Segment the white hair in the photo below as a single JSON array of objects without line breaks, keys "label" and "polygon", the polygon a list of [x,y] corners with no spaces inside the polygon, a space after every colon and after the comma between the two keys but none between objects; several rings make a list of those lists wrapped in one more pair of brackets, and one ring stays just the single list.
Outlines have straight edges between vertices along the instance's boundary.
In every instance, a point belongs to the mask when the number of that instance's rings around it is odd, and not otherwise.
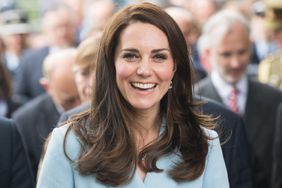
[{"label": "white hair", "polygon": [[198,49],[199,53],[201,53],[206,49],[212,48],[215,44],[221,40],[231,29],[233,27],[234,23],[238,23],[242,25],[245,29],[248,36],[249,35],[250,37],[250,32],[249,23],[248,21],[243,15],[236,11],[230,10],[222,10],[212,16],[206,23],[203,28],[202,33],[198,41]]}]

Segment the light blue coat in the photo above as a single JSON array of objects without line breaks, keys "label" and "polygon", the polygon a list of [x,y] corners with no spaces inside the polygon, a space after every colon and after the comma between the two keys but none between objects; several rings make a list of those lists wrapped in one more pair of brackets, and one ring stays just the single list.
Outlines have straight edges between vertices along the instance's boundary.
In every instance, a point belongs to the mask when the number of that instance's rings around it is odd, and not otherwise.
[{"label": "light blue coat", "polygon": [[[207,156],[205,170],[201,176],[194,180],[180,183],[173,180],[166,172],[172,167],[173,163],[174,162],[180,159],[175,154],[165,157],[160,158],[157,162],[157,166],[164,171],[159,173],[151,172],[147,173],[144,182],[142,181],[137,172],[135,172],[134,176],[130,183],[119,187],[128,188],[229,188],[229,185],[227,173],[219,141],[216,132],[205,129],[205,132],[212,137],[215,138],[209,142],[209,151]],[[86,176],[81,175],[74,167],[72,163],[67,159],[63,151],[63,140],[67,129],[66,125],[62,127],[53,130],[43,162],[39,172],[37,188],[105,188],[110,187],[96,181],[95,176],[92,175]],[[71,131],[67,137],[66,150],[69,156],[74,159],[78,156],[80,148],[78,139],[72,131]]]}]

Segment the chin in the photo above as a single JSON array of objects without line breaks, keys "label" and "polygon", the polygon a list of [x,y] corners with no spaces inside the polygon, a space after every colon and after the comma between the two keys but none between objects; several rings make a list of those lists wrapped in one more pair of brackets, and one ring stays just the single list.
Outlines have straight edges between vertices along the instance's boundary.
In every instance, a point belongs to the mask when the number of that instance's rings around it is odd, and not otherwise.
[{"label": "chin", "polygon": [[240,82],[238,81],[242,78],[241,77],[237,77],[227,76],[225,80],[230,84],[236,84],[238,82]]},{"label": "chin", "polygon": [[154,108],[155,104],[153,104],[150,102],[140,101],[136,102],[136,101],[133,103],[129,103],[133,106],[132,107],[138,110],[146,110]]}]

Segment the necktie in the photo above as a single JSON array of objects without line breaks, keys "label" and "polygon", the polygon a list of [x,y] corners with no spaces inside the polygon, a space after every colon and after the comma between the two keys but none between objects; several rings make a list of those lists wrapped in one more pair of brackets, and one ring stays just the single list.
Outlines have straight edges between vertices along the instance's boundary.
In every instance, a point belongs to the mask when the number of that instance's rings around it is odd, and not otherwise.
[{"label": "necktie", "polygon": [[229,96],[228,105],[230,110],[231,110],[236,113],[239,113],[239,109],[237,101],[238,95],[238,90],[234,87],[233,87]]}]

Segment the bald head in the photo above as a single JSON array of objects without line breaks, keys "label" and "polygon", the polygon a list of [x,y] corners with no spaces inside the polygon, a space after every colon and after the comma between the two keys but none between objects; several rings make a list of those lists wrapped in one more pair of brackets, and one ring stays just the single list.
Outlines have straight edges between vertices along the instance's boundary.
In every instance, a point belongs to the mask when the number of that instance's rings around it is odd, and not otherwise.
[{"label": "bald head", "polygon": [[185,9],[180,7],[169,7],[164,10],[177,22],[177,20],[181,20],[192,21],[194,20],[194,17],[192,13]]},{"label": "bald head", "polygon": [[48,45],[53,46],[59,48],[64,48],[69,47],[73,45],[75,40],[75,24],[76,16],[70,8],[66,6],[60,5],[59,5],[53,9],[51,9],[45,13],[43,17],[41,22],[42,26],[42,31],[44,35],[46,38]]},{"label": "bald head", "polygon": [[76,57],[77,50],[75,49],[66,49],[53,53],[49,54],[45,59],[43,63],[43,74],[45,78],[52,79],[52,78],[55,74],[56,77],[58,74],[63,74],[64,69],[66,69],[66,71],[71,68],[73,64]]},{"label": "bald head", "polygon": [[87,37],[102,31],[108,21],[114,13],[115,11],[115,5],[113,1],[114,0],[96,0],[94,1],[93,1],[87,6],[84,18],[84,21],[81,33],[81,38],[83,39],[87,38]]},{"label": "bald head", "polygon": [[64,111],[72,108],[80,104],[79,95],[75,84],[72,70],[72,66],[74,63],[76,56],[76,49],[67,49],[63,50],[50,54],[45,60],[43,66],[43,70],[44,78],[42,78],[41,83],[45,89],[52,98],[55,104],[61,107]]},{"label": "bald head", "polygon": [[198,24],[192,13],[185,9],[180,7],[168,7],[170,8],[166,8],[165,10],[174,20],[177,23],[181,30],[185,38],[186,42],[188,46],[191,45],[195,44],[199,36],[200,32],[198,25]]}]

